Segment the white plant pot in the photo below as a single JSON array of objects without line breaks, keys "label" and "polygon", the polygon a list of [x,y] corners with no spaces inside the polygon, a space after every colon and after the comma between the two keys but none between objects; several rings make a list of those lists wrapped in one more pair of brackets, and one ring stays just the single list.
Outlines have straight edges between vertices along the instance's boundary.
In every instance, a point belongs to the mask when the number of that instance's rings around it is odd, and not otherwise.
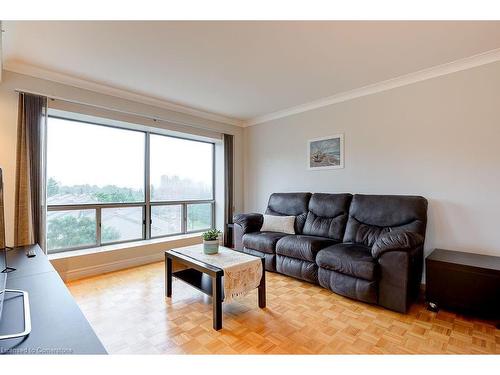
[{"label": "white plant pot", "polygon": [[217,254],[219,249],[219,241],[218,239],[216,240],[210,240],[212,241],[203,240],[203,250],[205,254]]}]

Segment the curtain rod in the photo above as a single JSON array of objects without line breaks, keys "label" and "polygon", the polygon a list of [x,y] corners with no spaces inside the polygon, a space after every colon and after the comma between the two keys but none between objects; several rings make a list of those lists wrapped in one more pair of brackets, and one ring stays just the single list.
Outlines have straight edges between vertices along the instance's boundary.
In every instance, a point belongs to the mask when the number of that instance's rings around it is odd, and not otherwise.
[{"label": "curtain rod", "polygon": [[156,122],[160,121],[193,128],[223,134],[223,132],[203,127],[204,126],[195,125],[174,120],[169,120],[163,119],[159,117],[155,117],[133,112],[115,109],[95,104],[91,104],[79,101],[66,99],[64,98],[52,95],[48,95],[43,93],[35,92],[22,89],[15,89],[14,91],[18,93],[23,93],[45,97],[51,100],[57,100],[73,104],[81,105],[110,111],[123,114],[136,116],[139,117]]}]

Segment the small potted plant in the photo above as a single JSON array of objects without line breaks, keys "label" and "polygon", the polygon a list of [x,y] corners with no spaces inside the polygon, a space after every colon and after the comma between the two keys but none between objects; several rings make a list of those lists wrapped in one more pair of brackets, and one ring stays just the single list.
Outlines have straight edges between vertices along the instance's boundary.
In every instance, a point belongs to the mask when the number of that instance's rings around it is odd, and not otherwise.
[{"label": "small potted plant", "polygon": [[203,250],[205,254],[216,254],[218,253],[219,243],[219,236],[222,232],[216,229],[212,229],[202,234],[203,240]]}]

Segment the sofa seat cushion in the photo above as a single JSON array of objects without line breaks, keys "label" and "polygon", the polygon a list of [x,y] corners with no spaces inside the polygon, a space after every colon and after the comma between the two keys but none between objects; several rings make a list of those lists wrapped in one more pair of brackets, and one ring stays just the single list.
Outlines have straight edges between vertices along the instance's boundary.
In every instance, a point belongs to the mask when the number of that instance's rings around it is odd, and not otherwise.
[{"label": "sofa seat cushion", "polygon": [[304,260],[311,262],[315,262],[317,253],[321,250],[337,242],[329,238],[301,235],[288,235],[278,240],[276,247],[276,253],[284,256]]},{"label": "sofa seat cushion", "polygon": [[376,304],[378,301],[378,285],[377,281],[370,281],[322,268],[318,268],[318,283],[325,288],[329,289],[338,294],[361,301],[368,303]]},{"label": "sofa seat cushion", "polygon": [[350,243],[343,243],[339,244],[336,244],[320,251],[317,256],[316,261],[319,267],[322,268],[335,271],[342,274],[351,276],[371,281],[376,280],[378,276],[378,264],[371,254],[371,248],[365,245]]},{"label": "sofa seat cushion", "polygon": [[280,255],[275,255],[276,259],[276,269],[279,273],[303,280],[316,284],[318,284],[318,267],[315,262],[311,262],[303,260]]},{"label": "sofa seat cushion", "polygon": [[262,232],[258,231],[260,232],[255,232],[244,234],[242,240],[244,247],[262,252],[271,254],[275,253],[276,245],[279,239],[288,235],[284,233],[272,232]]},{"label": "sofa seat cushion", "polygon": [[276,272],[276,255],[274,254],[266,253],[244,247],[243,246],[242,252],[252,255],[260,257],[264,257],[265,263],[265,270],[268,271],[272,272]]}]

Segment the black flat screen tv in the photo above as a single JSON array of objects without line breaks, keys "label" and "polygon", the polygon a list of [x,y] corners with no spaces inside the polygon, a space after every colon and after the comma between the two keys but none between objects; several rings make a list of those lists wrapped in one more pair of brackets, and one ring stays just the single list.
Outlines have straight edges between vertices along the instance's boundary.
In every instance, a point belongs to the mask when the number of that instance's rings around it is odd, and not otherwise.
[{"label": "black flat screen tv", "polygon": [[10,248],[6,246],[5,230],[4,207],[3,186],[3,175],[1,167],[0,169],[0,272],[5,273],[11,272],[16,270],[14,268],[8,267],[7,262],[7,252]]},{"label": "black flat screen tv", "polygon": [[0,321],[2,317],[3,306],[5,294],[6,283],[6,279],[7,275],[4,273],[0,273]]},{"label": "black flat screen tv", "polygon": [[6,246],[5,233],[4,207],[3,192],[3,180],[2,171],[0,167],[0,252],[3,254],[0,254],[0,321],[2,318],[2,314],[4,306],[5,294],[8,293],[22,297],[22,308],[24,312],[24,328],[22,332],[9,333],[5,334],[0,334],[0,340],[16,338],[27,336],[31,331],[31,319],[28,292],[21,290],[6,289],[6,282],[8,273],[16,270],[8,266],[7,261],[7,250],[10,249]]},{"label": "black flat screen tv", "polygon": [[0,321],[2,317],[3,305],[4,301],[6,284],[7,275],[8,274],[2,271],[7,270],[6,250],[7,252],[5,237],[5,228],[4,211],[3,188],[3,175],[1,167],[0,169]]}]

